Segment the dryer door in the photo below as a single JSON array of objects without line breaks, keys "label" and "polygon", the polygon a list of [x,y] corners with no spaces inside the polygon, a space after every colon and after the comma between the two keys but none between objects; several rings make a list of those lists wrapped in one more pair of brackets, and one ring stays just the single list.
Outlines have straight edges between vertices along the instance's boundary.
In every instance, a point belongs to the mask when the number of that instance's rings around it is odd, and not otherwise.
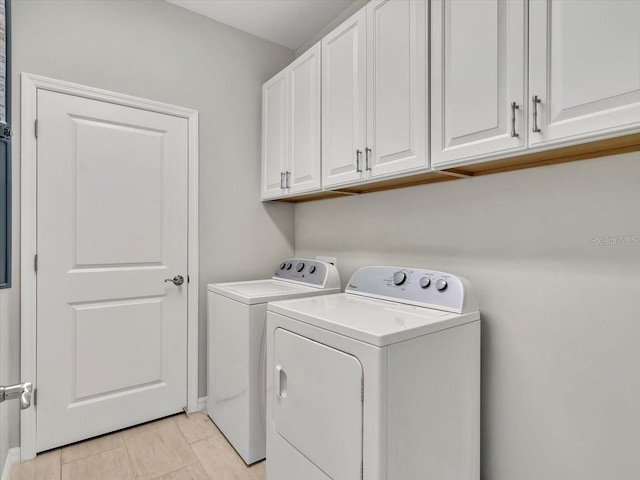
[{"label": "dryer door", "polygon": [[[355,357],[283,329],[277,329],[274,334],[273,363],[274,367],[273,418],[276,432],[333,480],[355,480],[361,478],[362,448],[362,417],[363,409],[362,392],[363,370],[359,360]],[[303,472],[298,472],[300,478],[304,478]]]}]

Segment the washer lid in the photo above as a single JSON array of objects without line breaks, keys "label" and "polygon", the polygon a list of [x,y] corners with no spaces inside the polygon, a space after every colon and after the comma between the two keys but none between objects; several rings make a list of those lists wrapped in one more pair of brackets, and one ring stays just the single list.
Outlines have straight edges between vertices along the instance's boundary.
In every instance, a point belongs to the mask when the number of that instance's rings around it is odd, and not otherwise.
[{"label": "washer lid", "polygon": [[246,304],[253,304],[266,303],[273,300],[280,300],[296,298],[305,296],[320,295],[339,292],[339,289],[320,289],[316,288],[279,280],[268,279],[264,280],[210,284],[208,286],[208,290]]},{"label": "washer lid", "polygon": [[479,320],[479,311],[461,314],[404,304],[343,293],[325,296],[274,302],[268,305],[268,311],[272,312],[340,334],[354,339],[380,347]]}]

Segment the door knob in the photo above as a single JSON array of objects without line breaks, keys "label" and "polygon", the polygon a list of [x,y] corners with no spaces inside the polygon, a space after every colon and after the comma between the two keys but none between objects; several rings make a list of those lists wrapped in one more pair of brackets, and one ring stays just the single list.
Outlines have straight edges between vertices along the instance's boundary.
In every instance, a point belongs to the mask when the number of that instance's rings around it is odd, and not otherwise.
[{"label": "door knob", "polygon": [[178,275],[173,278],[174,279],[165,279],[164,282],[172,282],[174,285],[179,286],[183,284],[184,282],[184,277],[180,275]]},{"label": "door knob", "polygon": [[31,404],[33,390],[33,386],[31,382],[24,382],[26,383],[7,386],[0,386],[0,403],[12,399],[20,398],[21,409],[27,409]]},{"label": "door knob", "polygon": [[31,382],[26,382],[23,386],[23,390],[20,399],[20,403],[21,409],[26,409],[30,407],[32,401],[33,387]]}]

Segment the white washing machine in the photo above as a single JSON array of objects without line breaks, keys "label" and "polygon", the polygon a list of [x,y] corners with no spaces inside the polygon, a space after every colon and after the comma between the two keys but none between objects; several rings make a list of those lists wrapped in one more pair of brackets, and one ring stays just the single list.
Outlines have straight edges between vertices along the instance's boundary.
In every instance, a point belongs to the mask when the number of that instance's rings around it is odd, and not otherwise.
[{"label": "white washing machine", "polygon": [[344,294],[269,303],[267,320],[267,480],[422,480],[477,480],[479,476],[480,380],[480,318],[474,295],[468,282],[451,274],[423,269],[374,266],[360,269],[351,277]]},{"label": "white washing machine", "polygon": [[265,343],[264,336],[268,301],[314,296],[340,292],[340,280],[338,272],[334,265],[320,261],[303,259],[289,259],[281,263],[271,279],[208,285],[208,386],[207,413],[248,465],[265,458]]}]

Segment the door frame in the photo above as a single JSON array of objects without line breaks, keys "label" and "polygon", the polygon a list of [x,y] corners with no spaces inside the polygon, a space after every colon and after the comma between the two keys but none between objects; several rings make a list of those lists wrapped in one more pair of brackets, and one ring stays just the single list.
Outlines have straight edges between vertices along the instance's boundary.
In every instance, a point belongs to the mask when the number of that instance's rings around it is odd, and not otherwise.
[{"label": "door frame", "polygon": [[20,429],[21,461],[34,458],[36,453],[37,351],[37,314],[36,310],[37,288],[34,260],[37,250],[37,141],[36,137],[37,97],[38,90],[46,90],[183,118],[188,120],[188,241],[187,274],[191,288],[187,287],[187,411],[198,411],[198,335],[199,317],[198,312],[199,296],[198,237],[198,111],[176,106],[22,72],[21,77],[21,120],[20,124],[21,168],[21,253],[20,278],[21,317],[21,381],[32,381],[36,393],[34,407],[21,411]]}]

